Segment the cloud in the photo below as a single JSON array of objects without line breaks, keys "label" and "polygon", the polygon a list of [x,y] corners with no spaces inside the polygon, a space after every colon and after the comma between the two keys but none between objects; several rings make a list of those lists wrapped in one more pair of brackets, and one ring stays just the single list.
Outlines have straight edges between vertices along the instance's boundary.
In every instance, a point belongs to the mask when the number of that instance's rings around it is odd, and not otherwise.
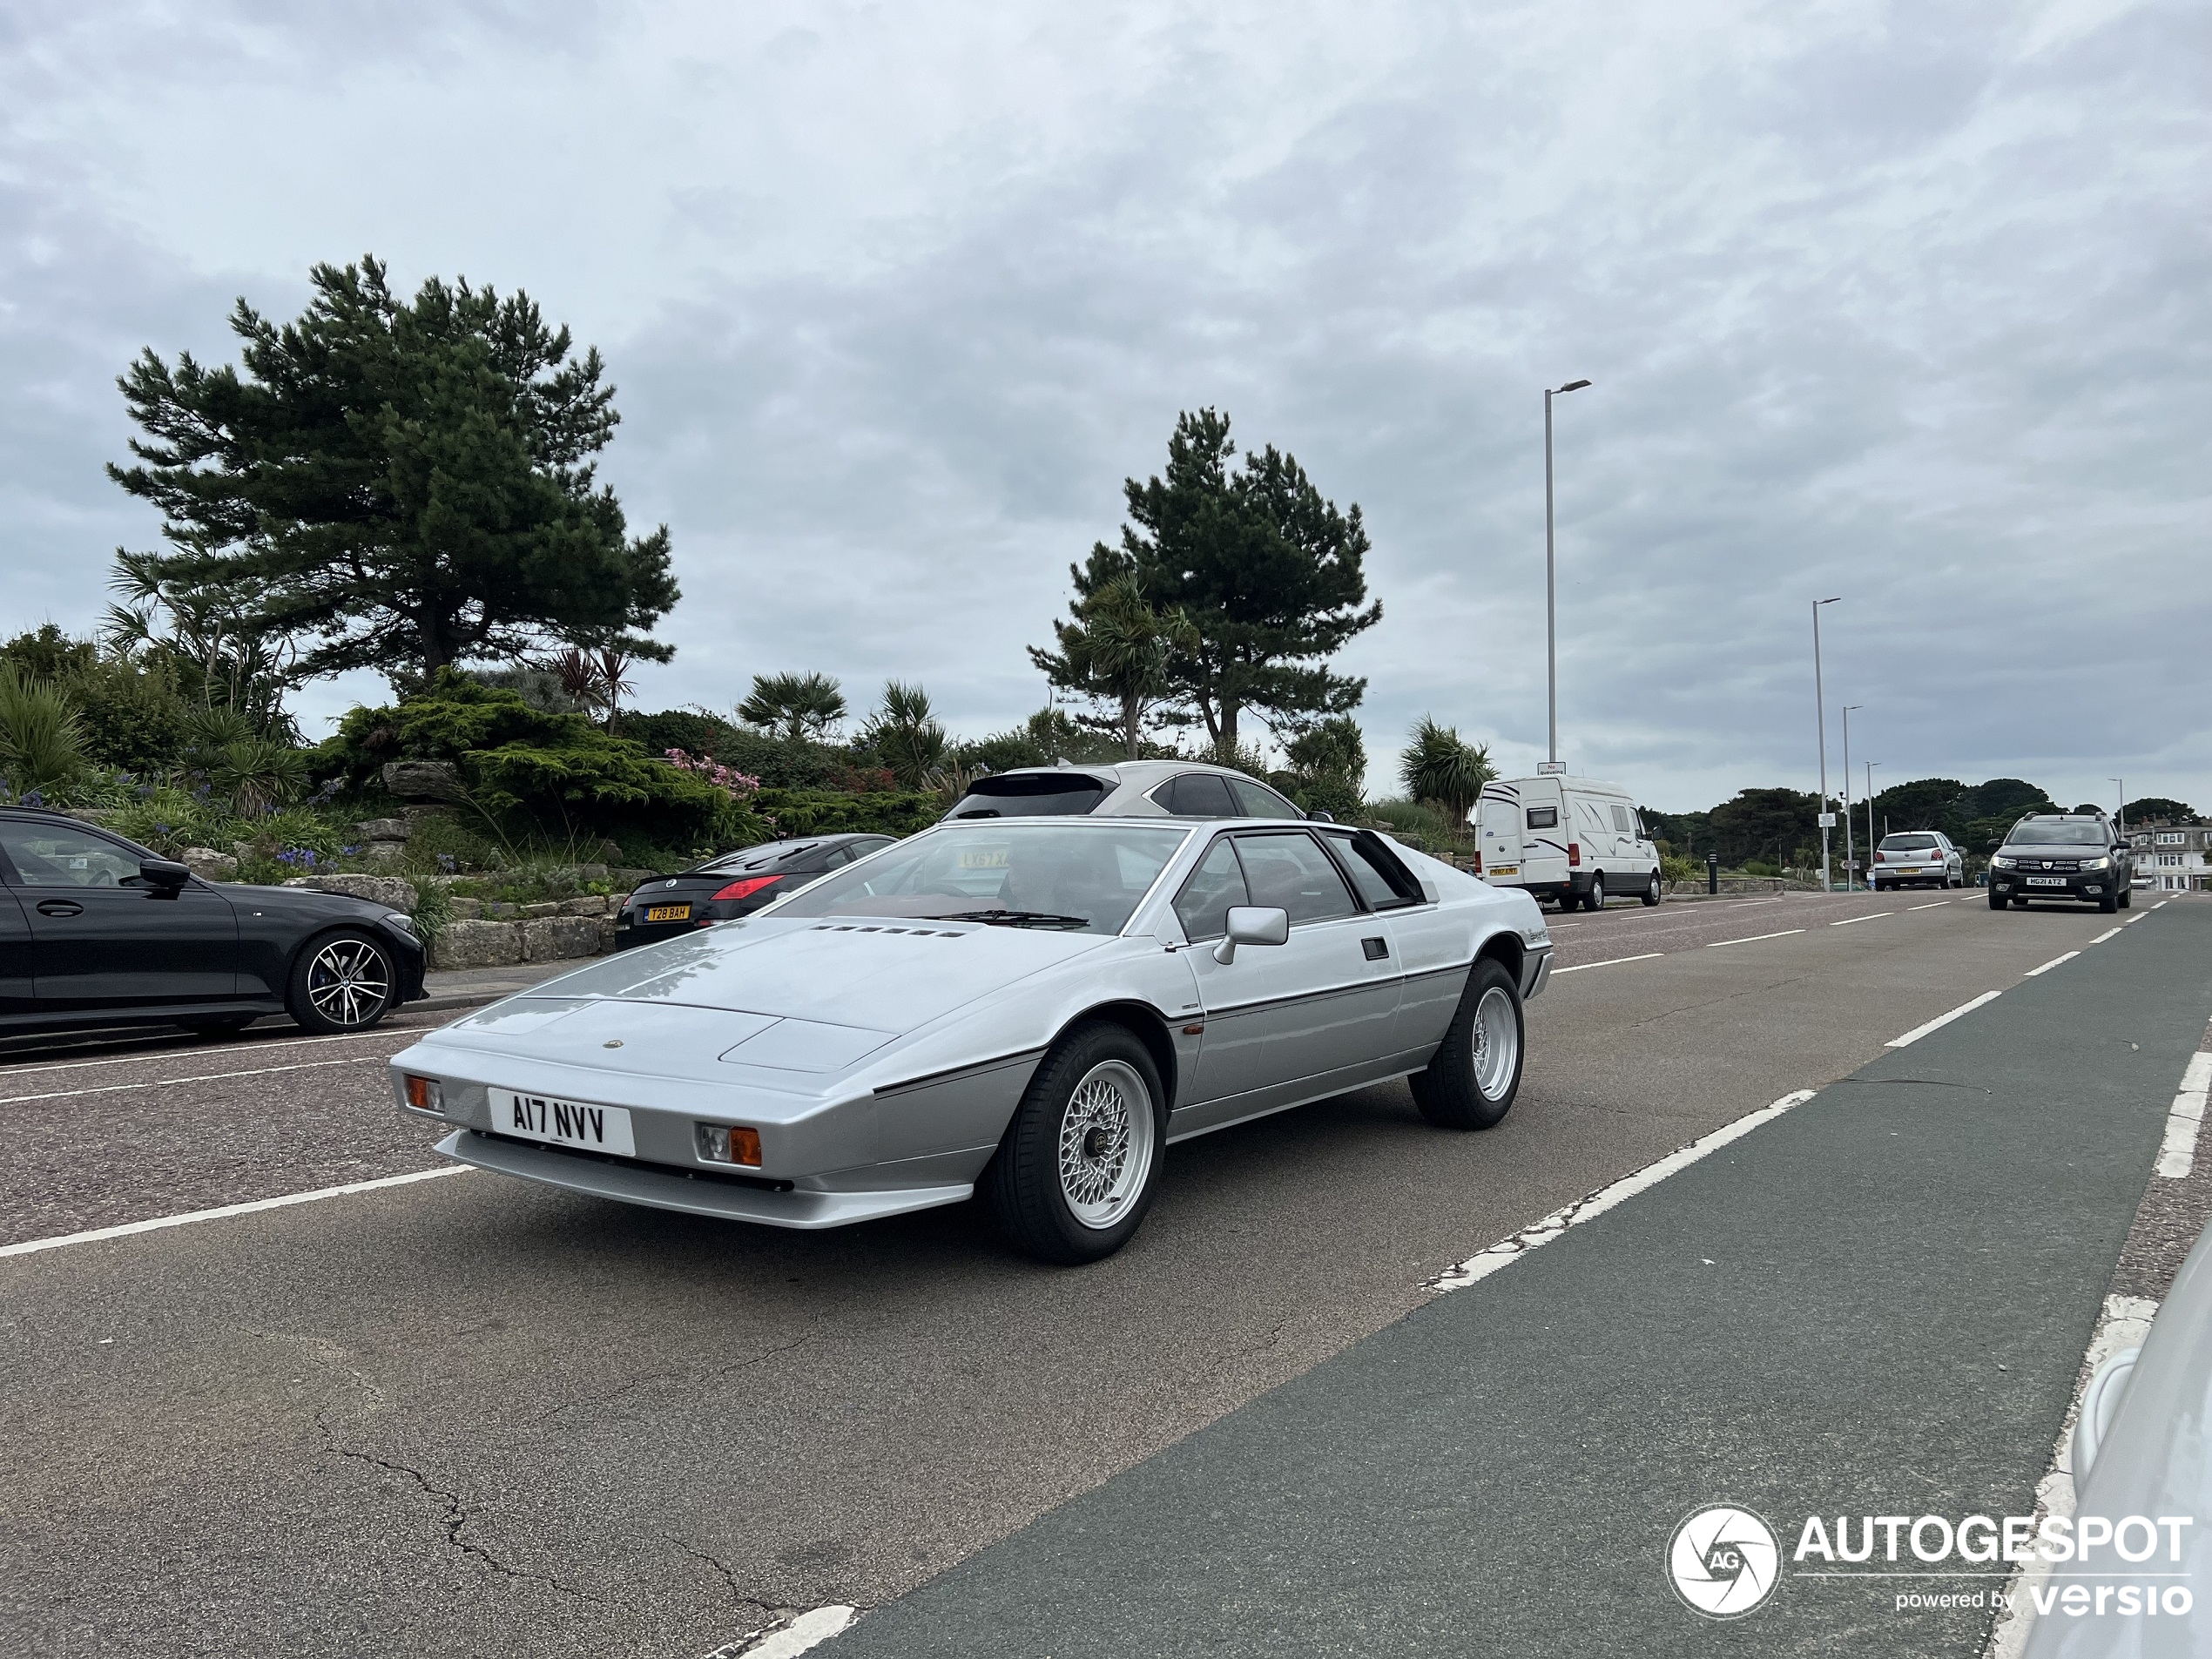
[{"label": "cloud", "polygon": [[1352,647],[1379,783],[1411,720],[1430,711],[1525,767],[1543,745],[1541,386],[1592,378],[1558,405],[1561,743],[1570,761],[1667,808],[1704,805],[1748,783],[1813,784],[1809,601],[1825,595],[1830,710],[1854,702],[1854,749],[1890,776],[2023,774],[2085,799],[2112,773],[2186,799],[2212,757],[2203,716],[2137,688],[2188,685],[2210,610],[2199,571],[2206,488],[2205,42],[2187,6],[1665,8],[1573,6],[1218,8],[386,8],[312,23],[283,8],[97,10],[23,31],[0,78],[10,237],[0,258],[0,361],[35,393],[0,426],[0,534],[37,569],[18,605],[82,624],[109,547],[154,530],[98,474],[125,436],[111,379],[138,344],[219,353],[228,297],[296,307],[307,264],[374,247],[408,280],[435,271],[524,287],[608,353],[626,419],[606,470],[637,523],[671,523],[687,599],[668,626],[679,658],[645,677],[647,700],[730,705],[757,669],[826,668],[864,699],[885,677],[919,678],[965,730],[1008,725],[1042,699],[1022,651],[1065,600],[1065,566],[1119,525],[1121,479],[1157,470],[1179,408],[1224,407],[1245,440],[1291,448],[1329,495],[1366,510],[1386,621]]}]

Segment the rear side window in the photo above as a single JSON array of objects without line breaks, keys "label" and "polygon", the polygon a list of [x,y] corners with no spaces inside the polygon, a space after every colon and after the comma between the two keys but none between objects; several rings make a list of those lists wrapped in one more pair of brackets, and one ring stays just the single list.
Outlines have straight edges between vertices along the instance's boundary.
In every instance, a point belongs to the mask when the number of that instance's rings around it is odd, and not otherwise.
[{"label": "rear side window", "polygon": [[1242,814],[1253,817],[1299,819],[1305,816],[1294,805],[1271,789],[1244,779],[1227,779]]},{"label": "rear side window", "polygon": [[1105,781],[1082,773],[1053,772],[1009,774],[977,779],[948,816],[954,819],[1011,816],[1080,815],[1091,812],[1108,792]]},{"label": "rear side window", "polygon": [[1558,809],[1554,806],[1529,806],[1527,814],[1527,825],[1529,829],[1555,829],[1558,826]]},{"label": "rear side window", "polygon": [[1326,840],[1341,859],[1360,895],[1370,909],[1379,910],[1422,901],[1423,896],[1417,880],[1372,835],[1325,833]]},{"label": "rear side window", "polygon": [[1153,792],[1151,799],[1171,815],[1213,819],[1244,816],[1231,799],[1225,779],[1217,773],[1193,773],[1179,775]]},{"label": "rear side window", "polygon": [[1251,902],[1232,841],[1225,836],[1217,840],[1178,894],[1174,907],[1188,939],[1194,942],[1225,934],[1227,909]]},{"label": "rear side window", "polygon": [[1253,905],[1285,909],[1292,926],[1356,914],[1356,907],[1344,878],[1312,836],[1301,832],[1266,832],[1234,837]]}]

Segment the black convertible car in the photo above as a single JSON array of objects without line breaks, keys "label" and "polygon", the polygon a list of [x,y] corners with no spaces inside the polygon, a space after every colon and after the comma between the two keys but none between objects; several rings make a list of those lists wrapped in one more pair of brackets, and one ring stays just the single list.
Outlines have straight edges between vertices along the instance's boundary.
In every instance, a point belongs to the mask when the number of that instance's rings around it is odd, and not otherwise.
[{"label": "black convertible car", "polygon": [[304,889],[203,883],[182,866],[91,825],[57,813],[0,807],[0,1033],[154,1023],[180,1025],[213,1034],[239,1029],[259,1015],[287,1013],[303,1028],[320,1034],[367,1030],[402,1003],[423,996],[424,947],[406,914],[366,900]]},{"label": "black convertible car", "polygon": [[747,915],[826,873],[894,844],[894,837],[876,833],[846,833],[777,840],[726,853],[688,871],[655,877],[636,887],[617,915],[617,950],[683,935],[714,922]]}]

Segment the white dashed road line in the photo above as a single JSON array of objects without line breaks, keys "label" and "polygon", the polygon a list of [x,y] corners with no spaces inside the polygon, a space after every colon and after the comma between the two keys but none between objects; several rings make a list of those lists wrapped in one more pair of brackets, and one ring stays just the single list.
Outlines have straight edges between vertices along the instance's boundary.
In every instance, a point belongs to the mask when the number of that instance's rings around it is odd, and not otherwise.
[{"label": "white dashed road line", "polygon": [[852,1606],[833,1605],[810,1609],[784,1624],[763,1632],[750,1633],[706,1656],[706,1659],[792,1659],[848,1628],[857,1616],[857,1609]]},{"label": "white dashed road line", "polygon": [[1866,920],[1881,919],[1897,913],[1868,913],[1870,914],[1828,923],[1831,927],[1851,925]]},{"label": "white dashed road line", "polygon": [[332,1060],[301,1062],[213,1074],[197,1075],[10,1096],[0,1096],[0,1105],[161,1088],[207,1081],[217,1081],[365,1063],[381,1063],[391,1057],[371,1055]]},{"label": "white dashed road line", "polygon": [[1453,1291],[1478,1282],[1562,1234],[1567,1229],[1590,1220],[1797,1105],[1813,1098],[1816,1091],[1806,1089],[1788,1094],[1769,1106],[1749,1114],[1551,1214],[1425,1282],[1425,1287],[1436,1292]]},{"label": "white dashed road line", "polygon": [[1928,908],[1942,907],[1958,901],[1948,900],[1945,900],[1908,907],[1910,911],[1918,911]]},{"label": "white dashed road line", "polygon": [[1737,939],[1710,942],[1704,947],[1710,948],[1787,936],[1805,932],[1804,928],[1792,928],[1774,933]]},{"label": "white dashed road line", "polygon": [[2121,930],[2121,927],[2114,927],[2089,941],[2091,946],[2103,943],[2115,937]]},{"label": "white dashed road line", "polygon": [[2001,991],[1993,990],[1984,994],[1888,1042],[1885,1046],[1894,1049],[1905,1047],[1998,998]]},{"label": "white dashed road line", "polygon": [[381,1190],[469,1172],[469,1166],[456,1164],[439,1168],[111,1226],[0,1246],[0,1258],[24,1255],[71,1245],[112,1239],[197,1223],[248,1215],[318,1201]]},{"label": "white dashed road line", "polygon": [[2067,952],[2027,972],[2024,977],[2036,977],[2078,956],[2081,954],[2078,950]]},{"label": "white dashed road line", "polygon": [[2196,1143],[2207,1107],[2208,1093],[2212,1091],[2212,1052],[2201,1052],[2192,1055],[2172,1105],[2155,1172],[2158,1177],[2175,1179],[2186,1178],[2192,1171]]},{"label": "white dashed road line", "polygon": [[1641,954],[1554,969],[1551,977],[1555,978],[1564,974],[1583,971],[1587,969],[1654,959],[1661,956],[1665,953],[1646,953]]}]

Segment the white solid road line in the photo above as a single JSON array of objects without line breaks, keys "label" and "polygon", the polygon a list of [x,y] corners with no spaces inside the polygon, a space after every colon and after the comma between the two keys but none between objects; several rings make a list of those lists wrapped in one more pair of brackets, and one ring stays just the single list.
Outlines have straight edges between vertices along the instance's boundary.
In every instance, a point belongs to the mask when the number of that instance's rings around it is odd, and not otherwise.
[{"label": "white solid road line", "polygon": [[1791,935],[1805,932],[1804,928],[1793,928],[1769,934],[1730,940],[1709,942],[1705,948],[1710,948],[1747,942],[1751,942]]},{"label": "white solid road line", "polygon": [[2155,1172],[2158,1177],[2180,1179],[2191,1174],[2197,1139],[2207,1107],[2208,1093],[2212,1093],[2212,1052],[2199,1052],[2192,1055],[2172,1105]]},{"label": "white solid road line", "polygon": [[[395,1030],[381,1030],[329,1036],[292,1038],[217,1049],[203,1048],[199,1052],[234,1053],[247,1048],[258,1052],[266,1049],[383,1038],[416,1041],[425,1033],[418,1027]],[[166,1049],[146,1054],[9,1069],[0,1059],[0,1078],[10,1078],[51,1071],[126,1064],[153,1064],[176,1057],[176,1049]]]},{"label": "white solid road line", "polygon": [[1646,953],[1641,954],[1554,969],[1551,977],[1555,978],[1564,974],[1583,971],[1587,969],[1646,960],[1651,960],[1662,956],[1664,953]]},{"label": "white solid road line", "polygon": [[2080,953],[2077,951],[2069,951],[2028,971],[2023,977],[2033,977],[2038,976],[2078,956]]},{"label": "white solid road line", "polygon": [[2089,941],[2091,946],[2105,942],[2115,937],[2121,930],[2120,927],[2114,927]]},{"label": "white solid road line", "polygon": [[21,1103],[107,1093],[135,1091],[206,1081],[218,1081],[316,1069],[385,1062],[390,1056],[371,1055],[218,1073],[166,1078],[10,1096],[0,1096],[0,1104]]},{"label": "white solid road line", "polygon": [[706,1659],[792,1659],[848,1628],[857,1616],[857,1609],[852,1606],[833,1605],[810,1609],[786,1623],[763,1632],[750,1632],[706,1656]]},{"label": "white solid road line", "polygon": [[[1850,925],[1867,920],[1878,919],[1892,915],[1897,913],[1870,913],[1864,915],[1845,919],[1830,923],[1831,927]],[[1915,908],[1923,908],[1931,907],[1918,907]]]},{"label": "white solid road line", "polygon": [[1994,1000],[2002,994],[1998,990],[1992,990],[1887,1042],[1885,1046],[1894,1049],[1906,1046]]},{"label": "white solid road line", "polygon": [[1460,1289],[1486,1278],[1578,1224],[1592,1219],[1815,1096],[1815,1090],[1797,1090],[1681,1148],[1642,1169],[1593,1192],[1425,1282],[1426,1288],[1439,1292]]},{"label": "white solid road line", "polygon": [[470,1166],[454,1165],[233,1204],[0,1246],[0,1258],[30,1254],[71,1245],[117,1238],[206,1221],[238,1217],[327,1199],[387,1189],[468,1172]]}]

